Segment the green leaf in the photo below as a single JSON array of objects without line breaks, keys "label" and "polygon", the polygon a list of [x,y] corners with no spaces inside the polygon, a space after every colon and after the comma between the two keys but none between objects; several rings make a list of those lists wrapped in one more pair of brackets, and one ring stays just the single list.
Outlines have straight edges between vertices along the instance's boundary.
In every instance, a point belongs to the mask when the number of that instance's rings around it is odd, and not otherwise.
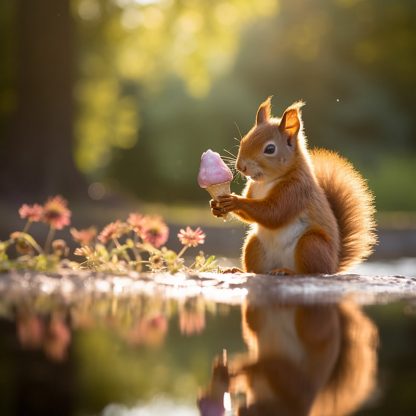
[{"label": "green leaf", "polygon": [[42,253],[43,251],[42,249],[36,241],[30,234],[23,232],[19,232],[17,233],[13,233],[13,239],[15,240],[19,239],[19,238],[24,240],[35,249],[38,253]]},{"label": "green leaf", "polygon": [[213,255],[211,255],[206,261],[204,266],[208,266],[214,262],[216,262],[216,257]]},{"label": "green leaf", "polygon": [[10,242],[8,241],[0,241],[0,253],[4,253],[8,248],[10,246]]}]

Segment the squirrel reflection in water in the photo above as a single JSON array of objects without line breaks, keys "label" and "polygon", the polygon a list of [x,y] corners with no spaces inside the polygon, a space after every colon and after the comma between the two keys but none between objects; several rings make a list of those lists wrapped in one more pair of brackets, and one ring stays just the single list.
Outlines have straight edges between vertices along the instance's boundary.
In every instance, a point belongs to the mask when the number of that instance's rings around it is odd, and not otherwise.
[{"label": "squirrel reflection in water", "polygon": [[345,302],[335,305],[285,305],[274,303],[259,305],[248,301],[242,306],[243,336],[249,350],[247,354],[231,359],[229,364],[223,359],[217,358],[214,362],[211,384],[199,398],[198,405],[202,416],[219,416],[225,413],[222,401],[223,394],[228,390],[233,398],[233,414],[266,416],[271,415],[299,416],[303,415],[322,416],[346,415],[356,410],[370,395],[375,387],[378,333],[376,327],[357,305],[351,302]]}]

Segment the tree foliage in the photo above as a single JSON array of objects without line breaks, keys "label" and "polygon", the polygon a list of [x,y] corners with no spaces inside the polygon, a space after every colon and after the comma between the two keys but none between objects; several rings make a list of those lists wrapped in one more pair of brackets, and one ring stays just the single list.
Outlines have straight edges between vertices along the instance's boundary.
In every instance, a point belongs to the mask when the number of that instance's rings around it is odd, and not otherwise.
[{"label": "tree foliage", "polygon": [[[209,148],[225,153],[223,149],[236,153],[238,143],[234,139],[251,127],[258,102],[274,93],[274,114],[279,115],[288,104],[299,99],[305,99],[304,116],[306,131],[311,146],[324,146],[338,151],[352,159],[370,180],[370,185],[375,190],[379,207],[389,209],[415,209],[416,203],[408,195],[407,188],[415,174],[415,105],[414,100],[416,62],[415,9],[414,0],[319,0],[312,2],[300,0],[66,0],[71,9],[76,36],[73,43],[76,71],[72,88],[76,112],[74,122],[74,151],[78,168],[91,179],[102,181],[131,192],[143,199],[188,200],[206,199],[206,193],[197,191],[195,179],[201,152]],[[11,119],[19,98],[15,90],[17,61],[16,50],[17,13],[15,0],[1,5],[1,32],[6,41],[0,47],[3,65],[0,77],[0,130]],[[62,137],[69,137],[68,129],[61,125]],[[52,172],[60,163],[48,163]],[[390,184],[395,184],[393,197]],[[60,188],[48,192],[63,192]]]},{"label": "tree foliage", "polygon": [[96,0],[76,0],[73,6],[78,25],[79,65],[79,81],[76,87],[76,97],[79,104],[79,115],[77,120],[78,164],[83,171],[90,173],[107,166],[112,148],[129,149],[134,146],[139,135],[142,108],[140,94],[153,95],[161,90],[164,80],[173,75],[183,80],[188,94],[198,97],[206,95],[213,78],[223,74],[231,65],[238,48],[239,34],[244,26],[253,19],[273,13],[277,4],[272,0],[235,0],[231,1],[215,0],[192,1],[174,0],[147,1],[131,0],[100,1]]},{"label": "tree foliage", "polygon": [[[237,142],[232,139],[251,127],[258,103],[270,94],[274,94],[274,115],[280,115],[286,106],[297,99],[304,99],[307,104],[304,110],[306,132],[311,146],[324,146],[338,151],[352,159],[370,180],[370,185],[376,191],[378,207],[390,209],[412,209],[416,203],[409,198],[406,185],[416,173],[414,162],[415,106],[412,96],[415,81],[411,74],[415,72],[414,48],[415,30],[412,23],[416,11],[412,2],[407,0],[392,3],[387,1],[320,0],[312,4],[304,0],[282,2],[270,16],[259,18],[243,29],[236,61],[229,71],[213,79],[211,89],[203,98],[187,95],[185,82],[173,74],[153,93],[138,93],[139,101],[143,107],[142,126],[137,145],[128,152],[116,152],[109,175],[138,194],[157,199],[196,199],[205,197],[203,192],[195,192],[195,178],[201,152],[210,147],[224,154],[224,148],[235,154]],[[396,183],[393,201],[389,182]],[[387,165],[399,167],[387,173]]]}]

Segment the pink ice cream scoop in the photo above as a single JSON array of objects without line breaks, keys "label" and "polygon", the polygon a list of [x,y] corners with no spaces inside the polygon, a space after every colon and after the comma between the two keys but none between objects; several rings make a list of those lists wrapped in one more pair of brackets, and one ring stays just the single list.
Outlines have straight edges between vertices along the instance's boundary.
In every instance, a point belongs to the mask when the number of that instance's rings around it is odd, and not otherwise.
[{"label": "pink ice cream scoop", "polygon": [[210,149],[202,154],[200,168],[198,176],[198,182],[201,188],[208,188],[214,185],[220,184],[227,183],[231,182],[233,178],[232,172],[220,157],[219,153],[213,151]]},{"label": "pink ice cream scoop", "polygon": [[[217,200],[219,196],[231,194],[230,184],[233,178],[233,175],[231,171],[221,158],[219,154],[209,149],[202,154],[200,168],[198,176],[198,182],[201,188],[206,189],[214,200]],[[224,220],[228,218],[227,214],[223,216]]]}]

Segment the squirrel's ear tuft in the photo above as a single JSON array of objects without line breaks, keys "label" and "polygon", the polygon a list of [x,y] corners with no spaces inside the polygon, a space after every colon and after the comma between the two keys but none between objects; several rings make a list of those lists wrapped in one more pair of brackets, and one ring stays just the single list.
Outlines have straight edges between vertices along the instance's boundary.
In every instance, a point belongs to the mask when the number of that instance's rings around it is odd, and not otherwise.
[{"label": "squirrel's ear tuft", "polygon": [[271,100],[272,96],[269,96],[259,107],[257,112],[256,119],[256,125],[258,125],[266,122],[270,119],[271,115]]},{"label": "squirrel's ear tuft", "polygon": [[305,103],[301,101],[292,105],[286,109],[282,117],[279,125],[279,129],[281,133],[286,135],[290,140],[295,137],[301,128],[302,124],[301,114],[300,109]]}]

